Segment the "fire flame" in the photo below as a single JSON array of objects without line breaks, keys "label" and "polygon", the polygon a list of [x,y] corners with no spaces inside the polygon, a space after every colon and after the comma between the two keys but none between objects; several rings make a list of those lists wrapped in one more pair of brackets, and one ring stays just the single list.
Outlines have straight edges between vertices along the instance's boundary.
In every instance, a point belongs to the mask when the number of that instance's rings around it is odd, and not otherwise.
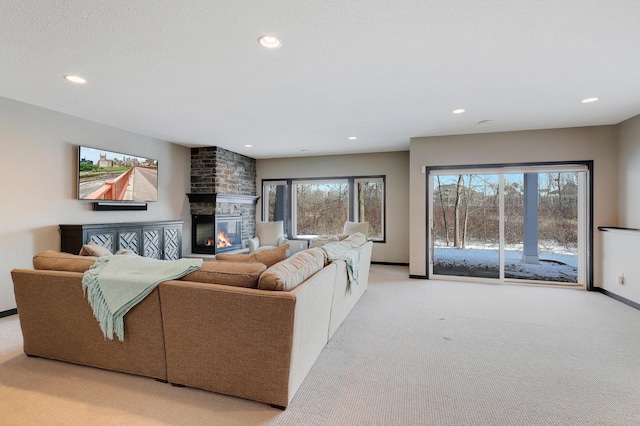
[{"label": "fire flame", "polygon": [[232,244],[229,240],[227,236],[223,231],[219,231],[217,235],[218,240],[217,247],[218,248],[228,247],[232,246]]}]

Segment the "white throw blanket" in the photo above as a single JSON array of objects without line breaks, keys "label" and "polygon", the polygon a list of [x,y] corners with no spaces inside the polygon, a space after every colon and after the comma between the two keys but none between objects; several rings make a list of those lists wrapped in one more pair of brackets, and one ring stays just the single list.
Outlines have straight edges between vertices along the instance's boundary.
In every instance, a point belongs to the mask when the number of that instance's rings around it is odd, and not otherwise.
[{"label": "white throw blanket", "polygon": [[329,261],[332,261],[337,259],[346,261],[349,284],[349,292],[351,293],[353,285],[357,285],[359,278],[359,270],[361,253],[361,249],[358,247],[353,247],[342,242],[330,242],[320,247],[325,253]]},{"label": "white throw blanket", "polygon": [[112,340],[114,332],[120,341],[124,341],[124,315],[134,306],[148,295],[159,284],[164,281],[181,278],[189,273],[199,269],[203,263],[203,259],[180,259],[173,261],[164,261],[133,255],[101,256],[84,274],[82,282],[83,289],[92,308],[95,316],[105,337]]}]

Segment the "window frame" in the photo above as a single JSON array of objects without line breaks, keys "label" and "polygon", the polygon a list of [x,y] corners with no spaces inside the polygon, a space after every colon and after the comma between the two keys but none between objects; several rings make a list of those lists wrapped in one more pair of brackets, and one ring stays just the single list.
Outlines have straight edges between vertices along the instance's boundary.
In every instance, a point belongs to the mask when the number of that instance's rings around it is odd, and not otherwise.
[{"label": "window frame", "polygon": [[[269,221],[268,202],[268,198],[264,197],[266,186],[277,185],[286,185],[286,190],[284,228],[287,238],[295,239],[299,237],[295,234],[296,226],[296,212],[295,185],[307,183],[348,183],[348,221],[358,221],[357,186],[359,182],[377,181],[382,183],[381,228],[382,238],[375,238],[369,237],[369,240],[378,243],[386,243],[386,203],[387,199],[386,194],[387,187],[386,182],[386,175],[365,175],[363,176],[343,176],[321,177],[287,178],[262,179],[262,220]],[[301,239],[307,239],[310,237],[305,235]]]}]

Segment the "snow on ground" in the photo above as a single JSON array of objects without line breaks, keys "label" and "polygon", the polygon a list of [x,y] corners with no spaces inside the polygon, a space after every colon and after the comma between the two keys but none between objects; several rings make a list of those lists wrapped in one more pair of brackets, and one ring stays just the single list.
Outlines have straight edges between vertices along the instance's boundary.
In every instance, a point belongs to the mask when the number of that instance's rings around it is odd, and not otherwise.
[{"label": "snow on ground", "polygon": [[[540,264],[526,264],[522,262],[522,250],[517,248],[505,249],[505,277],[510,278],[515,278],[562,282],[577,282],[577,267],[578,259],[577,255],[563,250],[543,251],[539,252]],[[498,249],[474,247],[470,248],[436,247],[434,251],[434,273],[440,273],[446,275],[458,275],[457,271],[462,275],[494,277],[498,274],[499,256]]]}]

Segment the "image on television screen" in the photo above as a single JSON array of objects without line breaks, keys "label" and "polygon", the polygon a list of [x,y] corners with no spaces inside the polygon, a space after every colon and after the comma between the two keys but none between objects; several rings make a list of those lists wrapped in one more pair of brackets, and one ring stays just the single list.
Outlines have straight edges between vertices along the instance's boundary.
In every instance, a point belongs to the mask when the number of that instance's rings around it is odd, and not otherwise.
[{"label": "image on television screen", "polygon": [[83,200],[145,202],[157,201],[158,197],[158,161],[153,159],[88,147],[79,146],[78,187],[78,198]]}]

